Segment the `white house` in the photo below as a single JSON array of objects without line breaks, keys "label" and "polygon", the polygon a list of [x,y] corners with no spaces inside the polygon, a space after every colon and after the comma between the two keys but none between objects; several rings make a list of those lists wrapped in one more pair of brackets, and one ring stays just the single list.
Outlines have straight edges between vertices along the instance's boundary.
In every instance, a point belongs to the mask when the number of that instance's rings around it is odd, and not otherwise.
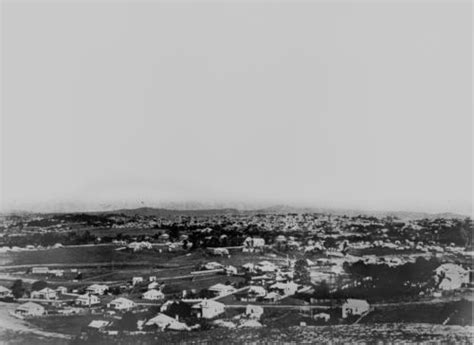
[{"label": "white house", "polygon": [[370,310],[370,306],[368,302],[366,300],[356,299],[347,299],[345,303],[342,306],[342,318],[346,318],[351,315],[361,315],[366,312]]},{"label": "white house", "polygon": [[67,288],[63,286],[60,286],[56,288],[57,293],[62,294],[68,293],[67,292]]},{"label": "white house", "polygon": [[225,267],[225,271],[228,276],[229,274],[229,276],[238,274],[238,271],[236,267],[229,265]]},{"label": "white house", "polygon": [[49,273],[49,268],[47,267],[33,267],[31,271],[34,274],[45,274]]},{"label": "white house", "polygon": [[150,290],[158,288],[161,285],[158,282],[154,281],[152,282],[147,285],[147,289]]},{"label": "white house", "polygon": [[208,248],[208,250],[211,255],[220,256],[228,256],[229,254],[229,252],[227,248]]},{"label": "white house", "polygon": [[16,308],[15,312],[15,315],[22,317],[33,316],[40,316],[46,314],[45,308],[42,306],[38,304],[32,302],[28,302],[23,304]]},{"label": "white house", "polygon": [[269,302],[275,302],[281,299],[282,297],[281,295],[276,292],[271,292],[264,296],[263,299]]},{"label": "white house", "polygon": [[134,301],[121,297],[120,297],[116,299],[115,299],[108,304],[108,308],[110,308],[123,311],[124,310],[129,310],[136,306]]},{"label": "white house", "polygon": [[104,328],[110,324],[111,323],[110,321],[100,320],[92,320],[88,325],[88,327],[96,329],[100,329]]},{"label": "white house", "polygon": [[219,269],[223,268],[223,265],[217,262],[209,262],[205,264],[204,263],[203,268],[206,270],[212,270]]},{"label": "white house", "polygon": [[85,306],[91,306],[100,304],[100,300],[98,296],[96,295],[86,293],[86,294],[81,295],[76,298],[75,303],[76,305]]},{"label": "white house", "polygon": [[212,300],[204,300],[199,303],[193,306],[192,308],[199,318],[211,319],[225,312],[225,305],[219,302]]},{"label": "white house", "polygon": [[143,282],[143,280],[144,282],[143,277],[133,277],[132,280],[132,285],[134,286],[138,284]]},{"label": "white house", "polygon": [[282,282],[278,282],[270,286],[271,289],[274,290],[278,291],[280,294],[285,295],[294,295],[298,289],[299,285],[291,281],[289,282],[284,283]]},{"label": "white house", "polygon": [[32,291],[31,294],[31,298],[34,299],[39,299],[52,300],[57,299],[57,291],[47,287],[37,291]]},{"label": "white house", "polygon": [[326,322],[328,322],[330,318],[330,314],[326,313],[319,313],[315,315],[314,314],[314,319],[316,320],[320,320]]},{"label": "white house", "polygon": [[107,285],[99,284],[94,284],[87,287],[86,292],[90,293],[91,294],[103,295],[108,289],[108,287]]},{"label": "white house", "polygon": [[173,318],[162,313],[160,313],[154,317],[146,322],[145,325],[147,326],[151,326],[155,325],[162,330],[167,330],[165,329],[174,330],[189,330],[190,328],[184,323],[180,322],[177,320]]},{"label": "white house", "polygon": [[252,252],[258,249],[262,249],[265,245],[265,240],[262,238],[257,238],[247,237],[242,244],[244,248],[243,249],[244,252]]},{"label": "white house", "polygon": [[273,272],[277,270],[278,268],[276,265],[271,262],[267,261],[262,261],[258,263],[255,268],[260,271],[263,272]]},{"label": "white house", "polygon": [[446,263],[439,266],[435,271],[435,275],[434,277],[439,289],[444,290],[451,290],[460,288],[464,284],[469,283],[469,272],[460,266],[455,264],[450,263]]},{"label": "white house", "polygon": [[213,285],[208,288],[208,291],[212,292],[215,296],[222,296],[230,294],[235,292],[236,290],[233,286],[229,285],[225,285],[220,283]]},{"label": "white house", "polygon": [[0,286],[0,298],[11,297],[12,295],[12,291],[9,289],[3,286]]},{"label": "white house", "polygon": [[247,305],[246,308],[245,315],[250,318],[255,319],[260,319],[264,312],[264,309],[260,306],[251,305]]},{"label": "white house", "polygon": [[160,291],[154,289],[150,289],[152,290],[149,290],[144,293],[143,292],[142,298],[146,300],[160,300],[165,298],[164,294]]}]

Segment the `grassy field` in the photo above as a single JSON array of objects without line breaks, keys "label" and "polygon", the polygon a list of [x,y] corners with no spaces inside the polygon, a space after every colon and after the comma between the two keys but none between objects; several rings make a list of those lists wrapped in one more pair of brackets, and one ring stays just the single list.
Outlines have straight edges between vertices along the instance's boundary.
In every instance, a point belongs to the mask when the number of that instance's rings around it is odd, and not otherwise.
[{"label": "grassy field", "polygon": [[458,326],[436,326],[424,324],[379,324],[375,325],[354,325],[290,327],[267,327],[256,329],[244,329],[230,330],[219,328],[197,332],[164,332],[142,337],[124,336],[110,338],[90,339],[75,342],[79,345],[86,344],[120,345],[131,344],[137,345],[152,344],[255,344],[350,344],[358,343],[371,344],[379,344],[395,343],[399,344],[416,343],[471,344],[471,330]]},{"label": "grassy field", "polygon": [[401,323],[422,323],[441,324],[446,321],[448,325],[472,325],[472,302],[461,300],[463,301],[432,304],[402,305],[402,306],[385,307],[382,309],[377,309],[369,313],[366,317],[361,320],[361,323],[390,323],[394,322]]}]

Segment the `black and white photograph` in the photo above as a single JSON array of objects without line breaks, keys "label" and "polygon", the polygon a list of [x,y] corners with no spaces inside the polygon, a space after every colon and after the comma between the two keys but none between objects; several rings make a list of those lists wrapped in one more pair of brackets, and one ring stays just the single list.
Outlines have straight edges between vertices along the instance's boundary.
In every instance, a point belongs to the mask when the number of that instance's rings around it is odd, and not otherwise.
[{"label": "black and white photograph", "polygon": [[313,344],[474,344],[473,145],[473,3],[469,0],[65,0],[0,0],[1,23],[0,200],[0,345]]}]

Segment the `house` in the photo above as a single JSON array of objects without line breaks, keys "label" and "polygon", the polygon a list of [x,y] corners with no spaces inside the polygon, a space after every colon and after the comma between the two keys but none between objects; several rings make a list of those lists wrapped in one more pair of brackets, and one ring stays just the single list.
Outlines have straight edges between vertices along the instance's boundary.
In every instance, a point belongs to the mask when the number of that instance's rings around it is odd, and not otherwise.
[{"label": "house", "polygon": [[31,298],[34,299],[38,299],[53,300],[57,299],[57,291],[47,287],[37,291],[32,291],[31,294]]},{"label": "house", "polygon": [[207,289],[211,292],[217,297],[218,296],[222,296],[230,294],[236,291],[236,290],[233,286],[229,285],[225,285],[220,283],[213,285]]},{"label": "house", "polygon": [[158,279],[157,278],[156,276],[149,276],[149,282],[154,282]]},{"label": "house", "polygon": [[258,320],[262,316],[264,311],[262,307],[260,306],[251,305],[247,305],[246,308],[245,315],[250,318],[252,319],[256,319]]},{"label": "house", "polygon": [[277,270],[278,268],[276,265],[271,262],[267,261],[262,261],[258,263],[255,268],[259,271],[262,272],[273,272]]},{"label": "house", "polygon": [[262,238],[257,238],[247,237],[244,241],[242,245],[243,245],[244,249],[260,249],[264,247],[265,245],[265,240]]},{"label": "house", "polygon": [[45,315],[46,311],[44,307],[38,304],[32,302],[28,302],[23,304],[16,308],[14,314],[21,317],[38,316]]},{"label": "house", "polygon": [[164,294],[160,291],[154,289],[150,289],[152,290],[149,290],[144,293],[143,292],[142,298],[146,300],[160,300],[165,298]]},{"label": "house", "polygon": [[81,295],[76,298],[75,303],[76,305],[85,306],[91,306],[100,304],[100,301],[99,296],[87,293],[82,295]]},{"label": "house", "polygon": [[260,286],[252,285],[253,286],[249,286],[248,290],[239,294],[239,299],[243,301],[252,302],[254,302],[261,298],[266,297],[264,296],[268,293],[267,292],[264,287]]},{"label": "house", "polygon": [[438,285],[438,288],[442,290],[451,290],[460,288],[464,284],[469,284],[469,272],[462,267],[458,265],[450,263],[446,263],[439,266],[435,271],[434,277],[435,281]]},{"label": "house", "polygon": [[217,262],[208,262],[201,267],[206,270],[212,270],[219,269],[223,268],[223,265]]},{"label": "house", "polygon": [[238,273],[238,271],[236,267],[229,265],[224,268],[225,269],[225,273],[229,276],[233,275],[237,275]]},{"label": "house", "polygon": [[270,289],[278,292],[283,295],[294,295],[298,289],[299,285],[293,282],[288,282],[284,283],[282,282],[278,282],[270,286]]},{"label": "house", "polygon": [[107,305],[108,307],[109,308],[122,311],[125,310],[129,310],[135,307],[135,302],[126,298],[120,297],[116,299],[115,299],[112,301]]},{"label": "house", "polygon": [[152,244],[146,241],[141,241],[143,242],[132,242],[129,244],[127,246],[128,249],[132,249],[135,252],[145,249],[152,249]]},{"label": "house", "polygon": [[330,318],[330,314],[326,313],[319,313],[315,315],[314,314],[314,319],[320,321],[328,322]]},{"label": "house", "polygon": [[9,289],[3,286],[0,286],[0,298],[2,298],[11,297],[12,295],[12,291]]},{"label": "house", "polygon": [[217,256],[228,256],[229,254],[229,253],[228,249],[224,248],[208,248],[208,252],[212,255]]},{"label": "house", "polygon": [[147,285],[147,289],[150,290],[158,288],[161,285],[158,282],[155,281],[151,282],[151,283]]},{"label": "house", "polygon": [[47,267],[33,267],[31,271],[32,274],[45,274],[49,273],[49,268]]},{"label": "house", "polygon": [[366,300],[356,299],[347,299],[343,305],[342,306],[342,318],[346,318],[351,315],[361,315],[366,312],[370,311],[370,306],[368,302]]},{"label": "house", "polygon": [[63,286],[60,286],[56,288],[57,293],[59,294],[63,294],[67,293],[67,288]]},{"label": "house", "polygon": [[257,238],[247,237],[244,241],[242,245],[243,247],[243,252],[250,252],[261,251],[265,246],[265,240],[261,238]]},{"label": "house", "polygon": [[270,292],[264,297],[262,298],[266,301],[274,303],[275,302],[279,301],[282,297],[281,295],[276,292]]},{"label": "house", "polygon": [[55,276],[56,277],[62,277],[64,274],[64,270],[58,269],[52,269],[54,270],[49,270],[49,272],[48,273]]},{"label": "house", "polygon": [[88,327],[95,329],[102,329],[109,325],[111,323],[110,321],[100,320],[92,320],[88,325]]},{"label": "house", "polygon": [[97,284],[92,284],[94,285],[90,285],[85,291],[91,294],[102,295],[108,290],[108,286],[107,285]]},{"label": "house", "polygon": [[162,313],[160,313],[154,317],[146,322],[145,325],[147,326],[151,326],[155,325],[156,326],[162,330],[190,330],[190,328],[184,323],[180,322],[177,320],[169,316]]},{"label": "house", "polygon": [[132,285],[134,286],[138,284],[143,282],[143,277],[133,277],[132,280]]},{"label": "house", "polygon": [[192,308],[193,310],[196,314],[198,318],[202,318],[209,319],[213,318],[223,313],[225,309],[225,305],[219,302],[211,300],[204,300],[199,303],[193,306]]}]

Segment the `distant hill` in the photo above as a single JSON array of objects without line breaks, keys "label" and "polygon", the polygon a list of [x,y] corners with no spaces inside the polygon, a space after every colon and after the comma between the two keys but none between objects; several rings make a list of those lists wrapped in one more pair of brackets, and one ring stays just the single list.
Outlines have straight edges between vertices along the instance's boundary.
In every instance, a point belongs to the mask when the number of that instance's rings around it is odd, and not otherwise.
[{"label": "distant hill", "polygon": [[298,214],[307,213],[332,214],[337,215],[345,215],[353,217],[358,215],[369,216],[374,216],[380,218],[388,216],[406,220],[428,218],[428,219],[445,218],[453,218],[462,219],[468,216],[452,213],[432,213],[420,212],[398,211],[371,211],[344,209],[331,209],[319,208],[297,207],[282,205],[277,205],[266,208],[241,210],[234,208],[224,208],[202,209],[168,209],[162,208],[144,207],[132,209],[120,209],[111,211],[91,212],[85,212],[89,214],[123,214],[127,216],[153,216],[157,217],[184,216],[204,216],[221,215],[244,214],[248,215],[257,214],[283,214],[294,213]]},{"label": "distant hill", "polygon": [[91,214],[123,214],[127,216],[153,216],[157,217],[178,216],[194,216],[217,215],[234,214],[241,213],[241,211],[234,209],[227,208],[221,209],[206,209],[190,210],[168,209],[161,208],[141,207],[142,208],[130,209],[122,209],[111,211],[98,212],[88,213]]}]

